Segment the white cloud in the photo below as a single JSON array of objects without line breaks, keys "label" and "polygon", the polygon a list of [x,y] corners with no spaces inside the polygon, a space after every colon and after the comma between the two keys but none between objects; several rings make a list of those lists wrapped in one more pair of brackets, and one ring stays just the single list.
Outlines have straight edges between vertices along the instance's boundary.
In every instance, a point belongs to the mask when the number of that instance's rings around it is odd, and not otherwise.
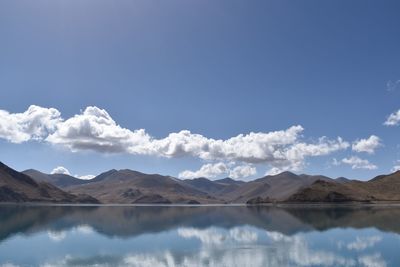
[{"label": "white cloud", "polygon": [[65,121],[61,122],[57,125],[57,130],[46,138],[47,141],[53,144],[57,144],[62,145],[68,148],[72,151],[87,150],[92,150],[102,152],[129,152],[130,148],[139,146],[148,142],[150,137],[147,135],[143,129],[133,131],[123,128],[117,124],[105,110],[94,107],[87,107],[82,114],[77,115]]},{"label": "white cloud", "polygon": [[86,175],[78,176],[80,175],[75,175],[76,178],[84,180],[90,180],[96,177],[97,176],[93,175],[88,174],[90,175]]},{"label": "white cloud", "polygon": [[[61,174],[68,175],[72,176],[69,170],[66,168],[62,166],[59,166],[55,168],[51,171],[51,174]],[[95,175],[85,175],[79,176],[81,175],[74,175],[73,177],[80,179],[87,180],[89,180],[95,178]]]},{"label": "white cloud", "polygon": [[73,151],[84,150],[93,150],[103,152],[124,152],[141,155],[151,155],[170,158],[187,156],[214,161],[235,161],[249,163],[267,163],[272,165],[287,166],[298,169],[302,167],[306,157],[325,155],[341,149],[345,149],[350,145],[339,137],[336,141],[321,137],[318,142],[313,144],[304,143],[299,141],[300,135],[304,130],[302,126],[293,126],[285,130],[263,133],[255,133],[243,134],[224,140],[208,138],[185,130],[175,133],[170,133],[167,137],[160,139],[153,138],[142,129],[133,131],[123,128],[116,123],[107,112],[96,107],[87,107],[83,113],[75,116],[59,124],[57,131],[49,136],[46,140],[52,143],[64,145]]},{"label": "white cloud", "polygon": [[352,146],[352,150],[358,152],[367,152],[365,153],[373,154],[378,147],[382,146],[381,140],[378,136],[372,135],[367,139],[361,139],[354,142]]},{"label": "white cloud", "polygon": [[256,174],[257,172],[256,168],[254,166],[250,165],[246,164],[248,165],[243,165],[234,167],[229,173],[229,177],[235,179],[245,178]]},{"label": "white cloud", "polygon": [[351,156],[353,157],[341,159],[343,160],[341,161],[346,164],[351,165],[352,169],[365,169],[372,170],[377,169],[377,166],[371,163],[367,160],[366,159],[362,159],[356,156]]},{"label": "white cloud", "polygon": [[400,161],[399,159],[393,167],[392,166],[391,172],[395,172],[400,170]]},{"label": "white cloud", "polygon": [[224,174],[228,172],[228,167],[223,163],[217,163],[215,164],[207,164],[203,165],[200,169],[196,171],[192,171],[188,170],[179,173],[179,178],[188,179],[198,178],[201,177],[210,178],[214,178],[222,174]]},{"label": "white cloud", "polygon": [[51,174],[60,174],[71,175],[68,169],[62,166],[59,166],[55,168],[51,171]]},{"label": "white cloud", "polygon": [[40,140],[48,135],[48,133],[54,131],[56,126],[61,120],[59,111],[53,108],[43,108],[32,104],[24,113],[14,113],[12,114],[4,110],[0,110],[0,137],[14,143],[21,143],[33,139]]},{"label": "white cloud", "polygon": [[391,114],[390,114],[384,123],[384,125],[389,126],[395,126],[399,125],[400,121],[400,110],[399,110],[395,112]]},{"label": "white cloud", "polygon": [[[343,150],[349,148],[349,143],[344,141],[340,137],[335,140],[331,140],[325,137],[319,139],[315,142],[307,143],[301,140],[304,129],[301,125],[292,126],[285,130],[242,134],[224,140],[210,138],[184,130],[170,134],[164,138],[158,139],[151,136],[143,129],[132,130],[122,127],[115,122],[107,111],[94,106],[89,106],[80,113],[65,120],[60,117],[60,112],[55,109],[49,109],[33,106],[23,113],[11,114],[5,111],[0,112],[0,137],[15,142],[21,142],[33,139],[44,140],[52,144],[63,146],[74,152],[88,150],[106,153],[128,153],[138,155],[149,155],[169,158],[184,157],[192,157],[210,161],[228,162],[232,161],[249,164],[264,164],[281,169],[299,170],[303,168],[308,157],[313,157],[327,155],[339,150]],[[249,167],[247,171],[253,171]]]},{"label": "white cloud", "polygon": [[235,163],[231,162],[227,164],[221,162],[213,164],[212,163],[204,164],[199,170],[195,171],[186,170],[179,173],[179,178],[188,179],[192,179],[202,177],[209,178],[213,178],[217,177],[221,175],[227,175],[231,178],[236,179],[244,178],[252,175],[256,175],[257,171],[255,167],[249,164],[241,165],[234,167]]}]

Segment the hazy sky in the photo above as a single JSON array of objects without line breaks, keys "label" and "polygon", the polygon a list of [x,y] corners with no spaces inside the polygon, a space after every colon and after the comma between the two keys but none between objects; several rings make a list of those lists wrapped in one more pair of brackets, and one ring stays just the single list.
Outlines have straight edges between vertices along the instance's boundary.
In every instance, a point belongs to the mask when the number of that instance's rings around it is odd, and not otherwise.
[{"label": "hazy sky", "polygon": [[25,1],[3,0],[0,4],[0,160],[19,170],[34,168],[50,173],[56,166],[64,166],[73,175],[97,174],[112,168],[128,168],[151,173],[159,173],[188,178],[198,176],[250,179],[286,170],[305,173],[368,179],[378,174],[392,172],[400,159],[399,132],[400,110],[400,1],[287,1],[283,0],[269,1],[205,1],[160,1],[46,0]]}]

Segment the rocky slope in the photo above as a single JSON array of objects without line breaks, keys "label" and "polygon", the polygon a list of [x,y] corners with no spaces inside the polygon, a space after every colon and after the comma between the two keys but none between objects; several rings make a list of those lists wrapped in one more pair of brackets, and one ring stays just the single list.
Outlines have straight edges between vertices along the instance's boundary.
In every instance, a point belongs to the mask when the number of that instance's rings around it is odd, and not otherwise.
[{"label": "rocky slope", "polygon": [[136,203],[159,203],[163,204],[178,203],[196,204],[201,203],[221,203],[222,201],[205,192],[196,189],[195,187],[191,186],[180,180],[169,176],[164,176],[156,174],[146,174],[130,170],[124,170],[114,171],[115,170],[101,174],[89,183],[75,186],[68,187],[69,191],[75,193],[83,193],[88,194],[98,199],[104,203],[121,203],[125,204]]},{"label": "rocky slope", "polygon": [[38,182],[26,175],[14,170],[0,162],[0,202],[41,202],[64,203],[98,203],[98,201],[92,197],[85,195],[75,195],[64,191],[51,184],[44,182]]}]

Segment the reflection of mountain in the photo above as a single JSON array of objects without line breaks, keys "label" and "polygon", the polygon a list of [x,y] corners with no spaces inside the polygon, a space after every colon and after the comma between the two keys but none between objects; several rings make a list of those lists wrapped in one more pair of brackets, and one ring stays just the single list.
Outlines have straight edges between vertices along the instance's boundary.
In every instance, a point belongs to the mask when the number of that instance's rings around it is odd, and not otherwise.
[{"label": "reflection of mountain", "polygon": [[73,207],[53,206],[49,207],[41,206],[0,206],[0,217],[0,239],[4,240],[16,233],[28,234],[41,231],[57,231],[66,230],[83,225],[89,225],[96,231],[107,236],[114,236],[122,238],[135,236],[145,233],[159,232],[180,227],[194,227],[198,229],[204,229],[212,226],[229,229],[237,226],[248,225],[269,231],[278,232],[286,235],[315,230],[326,230],[338,227],[350,227],[359,228],[374,227],[384,231],[400,233],[400,227],[396,218],[400,217],[400,208],[294,208],[282,209],[270,207],[247,207],[243,206],[227,207],[204,206],[198,207],[177,207],[155,206],[129,207]]}]

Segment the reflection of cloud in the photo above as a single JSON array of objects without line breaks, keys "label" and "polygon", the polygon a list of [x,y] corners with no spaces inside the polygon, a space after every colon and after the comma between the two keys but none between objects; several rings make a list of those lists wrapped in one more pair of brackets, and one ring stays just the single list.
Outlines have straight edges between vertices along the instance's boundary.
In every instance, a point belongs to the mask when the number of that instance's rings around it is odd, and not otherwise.
[{"label": "reflection of cloud", "polygon": [[66,232],[64,231],[54,231],[48,230],[50,231],[47,231],[48,236],[52,241],[59,242],[65,239],[66,237]]},{"label": "reflection of cloud", "polygon": [[355,250],[359,251],[364,250],[368,248],[373,247],[374,245],[382,240],[382,237],[380,236],[372,236],[368,237],[357,237],[356,240],[346,245],[347,249],[351,250]]},{"label": "reflection of cloud", "polygon": [[82,234],[90,234],[94,233],[94,229],[89,225],[85,225],[87,224],[83,225],[78,225],[80,226],[76,227],[76,231]]},{"label": "reflection of cloud", "polygon": [[74,233],[86,235],[91,234],[95,231],[93,229],[91,226],[83,224],[73,228],[69,231],[68,232],[64,231],[57,231],[51,230],[47,231],[47,234],[48,236],[52,241],[59,242],[65,239],[66,238],[68,233],[70,233],[74,234]]},{"label": "reflection of cloud", "polygon": [[375,253],[377,254],[370,255],[366,255],[359,257],[358,262],[363,265],[361,266],[368,267],[386,267],[387,265],[385,261],[384,261],[379,253]]},{"label": "reflection of cloud", "polygon": [[[305,236],[301,234],[290,236],[277,232],[266,232],[266,235],[260,235],[260,231],[247,226],[232,228],[228,230],[216,227],[201,229],[190,227],[181,228],[177,230],[178,236],[185,239],[198,239],[202,244],[195,248],[189,247],[183,250],[175,250],[136,252],[119,255],[108,254],[95,255],[91,257],[77,257],[68,255],[58,261],[50,262],[41,265],[42,267],[85,266],[107,267],[105,266],[138,267],[200,267],[204,266],[213,267],[221,266],[238,267],[259,267],[296,266],[311,267],[315,266],[338,267],[386,267],[386,263],[380,254],[361,255],[357,254],[364,247],[371,247],[381,240],[379,236],[359,237],[352,243],[341,243],[344,248],[348,247],[354,257],[340,255],[336,252],[321,248],[314,249],[309,244]],[[94,230],[84,224],[73,229],[77,233],[89,233]]]},{"label": "reflection of cloud", "polygon": [[243,229],[238,227],[239,228],[234,228],[230,230],[226,233],[220,231],[216,228],[204,229],[206,230],[201,230],[194,228],[182,228],[178,229],[178,235],[182,237],[187,239],[192,238],[196,238],[201,241],[202,245],[209,246],[216,245],[220,245],[225,242],[226,243],[253,243],[257,241],[258,237],[256,232],[247,229]]},{"label": "reflection of cloud", "polygon": [[244,229],[236,228],[234,228],[229,231],[229,234],[231,238],[239,243],[252,243],[257,241],[258,237],[257,233],[256,232]]},{"label": "reflection of cloud", "polygon": [[[90,258],[75,258],[68,256],[58,262],[46,263],[41,267],[87,266],[106,267],[110,266],[131,267],[199,267],[205,266],[212,267],[226,266],[233,267],[260,267],[293,266],[346,266],[350,267],[354,266],[371,267],[386,267],[385,261],[381,258],[380,254],[366,255],[360,257],[356,260],[343,258],[333,253],[309,250],[306,244],[302,242],[300,237],[294,237],[294,246],[290,247],[280,246],[272,248],[267,246],[258,246],[251,249],[243,249],[239,248],[229,249],[216,247],[208,249],[202,249],[193,253],[187,253],[183,255],[180,253],[175,254],[170,251],[155,253],[132,253],[120,257],[106,256],[98,256]],[[289,238],[280,240],[285,243]]]},{"label": "reflection of cloud", "polygon": [[18,267],[20,266],[10,263],[7,263],[0,265],[0,267]]},{"label": "reflection of cloud", "polygon": [[320,250],[315,251],[310,249],[306,241],[303,237],[298,235],[292,236],[287,236],[277,232],[267,232],[267,236],[273,241],[276,248],[276,253],[275,258],[280,259],[287,260],[291,265],[300,266],[355,266],[356,264],[355,260],[342,257],[334,253]]}]

